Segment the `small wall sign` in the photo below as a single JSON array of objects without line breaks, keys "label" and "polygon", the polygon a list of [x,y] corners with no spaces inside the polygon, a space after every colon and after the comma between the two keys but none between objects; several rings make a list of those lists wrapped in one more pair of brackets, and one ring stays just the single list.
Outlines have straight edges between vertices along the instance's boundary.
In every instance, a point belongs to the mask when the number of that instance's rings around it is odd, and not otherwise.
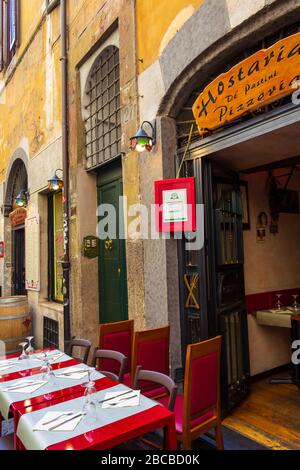
[{"label": "small wall sign", "polygon": [[0,258],[4,258],[5,254],[5,250],[4,249],[5,245],[4,241],[1,241],[0,244]]},{"label": "small wall sign", "polygon": [[155,182],[155,194],[156,216],[156,228],[158,232],[171,232],[196,231],[195,191],[195,180],[192,176],[191,178],[185,178],[164,180]]},{"label": "small wall sign", "polygon": [[27,211],[25,208],[21,207],[19,207],[9,214],[11,225],[13,227],[19,226],[25,224],[25,223],[27,216]]},{"label": "small wall sign", "polygon": [[97,237],[93,236],[88,236],[83,239],[83,256],[89,259],[93,259],[98,257],[98,241]]}]

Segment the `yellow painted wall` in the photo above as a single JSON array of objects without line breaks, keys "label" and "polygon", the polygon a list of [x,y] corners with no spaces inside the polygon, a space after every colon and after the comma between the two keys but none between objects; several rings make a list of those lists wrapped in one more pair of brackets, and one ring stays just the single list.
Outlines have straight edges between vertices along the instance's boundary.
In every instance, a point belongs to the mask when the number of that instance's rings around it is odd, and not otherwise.
[{"label": "yellow painted wall", "polygon": [[28,148],[29,158],[33,157],[54,140],[61,135],[60,88],[60,67],[59,20],[59,8],[50,16],[46,17],[44,9],[45,2],[41,0],[30,0],[30,8],[28,8],[28,0],[22,0],[20,12],[20,36],[19,47],[11,63],[6,71],[0,75],[0,80],[5,88],[0,97],[0,183],[5,179],[7,167],[15,150],[22,145]]},{"label": "yellow painted wall", "polygon": [[20,0],[20,23],[19,27],[20,39],[20,46],[18,54],[22,53],[34,31],[40,22],[45,9],[45,0]]},{"label": "yellow painted wall", "polygon": [[140,73],[151,65],[160,55],[168,43],[176,33],[196,10],[203,4],[204,0],[162,0],[158,1],[154,0],[136,0],[137,29],[137,47],[139,62],[139,71]]}]

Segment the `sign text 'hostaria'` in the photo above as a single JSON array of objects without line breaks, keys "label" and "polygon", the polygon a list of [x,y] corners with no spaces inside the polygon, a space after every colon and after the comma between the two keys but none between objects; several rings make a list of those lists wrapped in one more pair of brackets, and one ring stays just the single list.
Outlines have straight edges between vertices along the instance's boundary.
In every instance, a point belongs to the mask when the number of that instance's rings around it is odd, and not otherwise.
[{"label": "sign text 'hostaria'", "polygon": [[295,89],[295,85],[300,79],[300,32],[279,41],[268,49],[259,51],[221,75],[206,87],[193,105],[193,112],[201,135],[209,130],[214,130],[244,115],[267,105],[292,93]]}]

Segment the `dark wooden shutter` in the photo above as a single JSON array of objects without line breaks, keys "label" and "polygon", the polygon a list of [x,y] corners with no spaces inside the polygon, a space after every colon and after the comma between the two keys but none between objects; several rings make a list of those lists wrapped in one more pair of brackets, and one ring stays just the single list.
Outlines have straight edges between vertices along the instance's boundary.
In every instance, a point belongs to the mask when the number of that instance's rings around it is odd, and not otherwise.
[{"label": "dark wooden shutter", "polygon": [[13,52],[16,46],[17,36],[17,0],[8,0],[8,22],[9,40],[8,44],[9,50],[9,55],[13,54]]},{"label": "dark wooden shutter", "polygon": [[19,8],[20,4],[19,0],[6,0],[4,5],[6,5],[4,13],[4,27],[6,27],[6,31],[4,33],[4,41],[6,41],[6,44],[4,44],[4,61],[7,66],[12,59],[16,51],[19,41]]}]

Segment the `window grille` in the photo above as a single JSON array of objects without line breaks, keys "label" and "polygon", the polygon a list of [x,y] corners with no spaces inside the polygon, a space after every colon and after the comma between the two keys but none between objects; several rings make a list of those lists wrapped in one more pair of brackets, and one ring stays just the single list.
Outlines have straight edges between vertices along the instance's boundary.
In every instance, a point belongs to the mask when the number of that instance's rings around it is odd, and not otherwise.
[{"label": "window grille", "polygon": [[93,169],[119,156],[121,149],[121,132],[120,87],[119,52],[117,47],[113,46],[108,46],[100,55],[93,66],[88,82],[86,92],[88,98],[86,108],[87,112],[86,127],[86,147],[87,169]]},{"label": "window grille", "polygon": [[44,339],[43,342],[44,348],[48,348],[52,347],[57,348],[59,347],[59,326],[58,322],[47,317],[44,317],[43,330],[43,335]]}]

